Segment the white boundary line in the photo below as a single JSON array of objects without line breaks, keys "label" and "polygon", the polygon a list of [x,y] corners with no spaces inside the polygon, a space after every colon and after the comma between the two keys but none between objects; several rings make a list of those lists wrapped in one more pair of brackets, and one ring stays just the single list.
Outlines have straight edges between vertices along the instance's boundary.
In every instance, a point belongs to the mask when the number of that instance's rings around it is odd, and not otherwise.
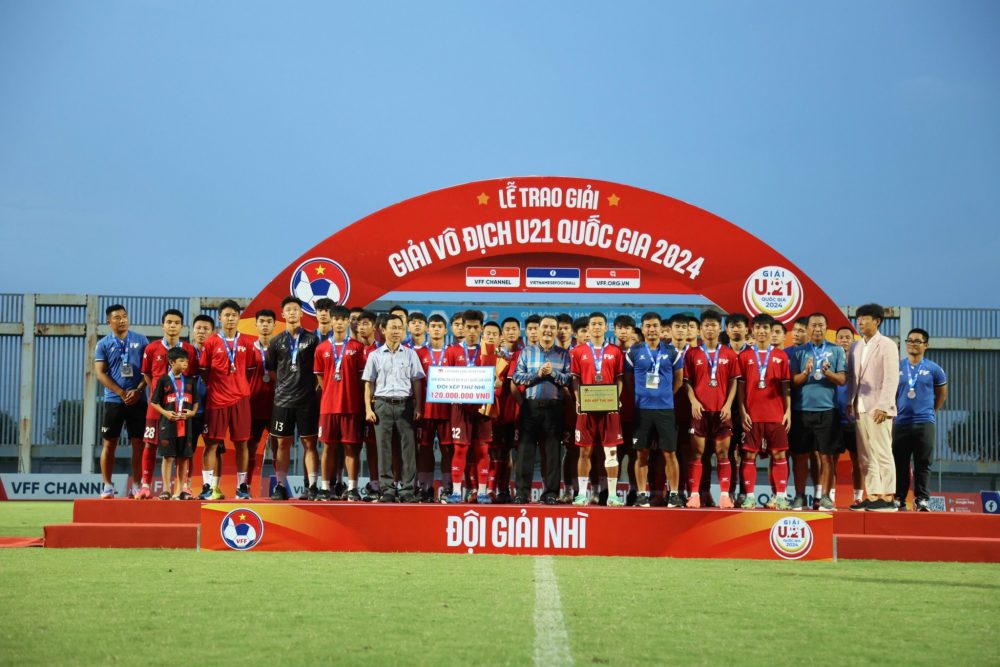
[{"label": "white boundary line", "polygon": [[533,659],[536,666],[542,667],[574,665],[569,648],[568,636],[565,626],[559,590],[551,556],[534,557],[535,607],[534,614],[535,636]]}]

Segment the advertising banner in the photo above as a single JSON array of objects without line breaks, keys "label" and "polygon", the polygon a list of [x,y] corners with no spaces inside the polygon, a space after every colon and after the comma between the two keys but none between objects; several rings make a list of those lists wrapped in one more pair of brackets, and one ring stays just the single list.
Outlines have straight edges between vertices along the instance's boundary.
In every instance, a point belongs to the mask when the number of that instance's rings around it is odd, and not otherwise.
[{"label": "advertising banner", "polygon": [[426,401],[430,403],[490,404],[494,402],[495,370],[492,366],[431,366],[428,373]]},{"label": "advertising banner", "polygon": [[[103,482],[100,474],[34,474],[0,473],[0,500],[68,500],[80,498],[91,498],[99,496],[103,489]],[[120,498],[126,496],[129,475],[112,475],[112,482]]]}]

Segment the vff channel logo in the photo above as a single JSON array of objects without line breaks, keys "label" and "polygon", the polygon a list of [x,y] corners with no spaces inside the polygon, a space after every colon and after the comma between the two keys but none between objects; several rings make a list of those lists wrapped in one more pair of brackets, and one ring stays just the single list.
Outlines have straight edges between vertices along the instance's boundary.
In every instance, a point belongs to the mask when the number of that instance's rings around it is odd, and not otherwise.
[{"label": "vff channel logo", "polygon": [[793,560],[801,559],[808,554],[814,544],[814,539],[812,530],[806,521],[797,517],[784,517],[779,519],[774,523],[770,532],[770,544],[775,553],[784,559]]},{"label": "vff channel logo", "polygon": [[743,304],[751,316],[758,314],[767,314],[784,323],[792,321],[798,314],[802,307],[803,299],[803,291],[800,281],[794,273],[785,268],[777,266],[765,266],[754,271],[746,280],[743,290]]},{"label": "vff channel logo", "polygon": [[229,512],[223,519],[221,523],[221,533],[223,540],[231,549],[244,551],[251,549],[261,542],[264,532],[264,524],[259,515],[250,509],[241,508]]},{"label": "vff channel logo", "polygon": [[349,296],[350,288],[350,282],[347,272],[339,263],[327,258],[311,258],[300,264],[292,274],[290,284],[290,293],[303,303],[303,311],[315,317],[315,302],[322,298],[331,298],[335,304],[342,305],[346,304]]}]

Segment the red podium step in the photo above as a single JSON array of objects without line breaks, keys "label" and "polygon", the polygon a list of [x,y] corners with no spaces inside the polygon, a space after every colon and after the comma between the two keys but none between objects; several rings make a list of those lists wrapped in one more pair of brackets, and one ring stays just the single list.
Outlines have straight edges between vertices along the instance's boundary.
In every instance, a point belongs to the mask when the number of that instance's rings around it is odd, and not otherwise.
[{"label": "red podium step", "polygon": [[835,552],[837,558],[918,561],[983,562],[1000,562],[1000,517],[982,514],[900,512],[893,513],[852,512],[838,512],[834,518]]},{"label": "red podium step", "polygon": [[73,523],[132,524],[136,523],[161,524],[196,524],[200,522],[200,501],[170,501],[119,499],[112,500],[90,499],[83,499],[74,501],[73,512]]},{"label": "red podium step", "polygon": [[166,548],[187,549],[198,548],[200,524],[142,523],[74,523],[44,526],[45,547],[50,548]]}]

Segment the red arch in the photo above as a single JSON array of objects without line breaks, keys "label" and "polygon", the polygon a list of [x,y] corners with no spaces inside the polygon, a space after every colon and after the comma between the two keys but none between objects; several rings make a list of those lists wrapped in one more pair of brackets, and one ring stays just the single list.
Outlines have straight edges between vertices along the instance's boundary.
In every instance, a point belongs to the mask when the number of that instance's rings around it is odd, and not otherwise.
[{"label": "red arch", "polygon": [[[523,293],[527,296],[534,292],[602,293],[619,300],[626,294],[643,294],[646,301],[655,301],[655,294],[702,295],[729,312],[769,312],[786,323],[801,313],[826,312],[831,329],[850,325],[838,307],[804,272],[762,241],[718,216],[665,195],[621,184],[589,179],[557,177],[514,177],[473,182],[427,193],[382,209],[340,230],[297,257],[258,294],[246,311],[278,307],[280,300],[292,292],[292,282],[302,267],[311,279],[329,278],[312,286],[336,285],[337,302],[365,305],[395,290],[423,291]],[[533,287],[528,284],[529,269],[546,269],[541,279],[579,274],[579,287]],[[475,276],[494,282],[510,281],[506,286],[475,285]],[[252,333],[252,318],[245,318],[240,327]]]}]

